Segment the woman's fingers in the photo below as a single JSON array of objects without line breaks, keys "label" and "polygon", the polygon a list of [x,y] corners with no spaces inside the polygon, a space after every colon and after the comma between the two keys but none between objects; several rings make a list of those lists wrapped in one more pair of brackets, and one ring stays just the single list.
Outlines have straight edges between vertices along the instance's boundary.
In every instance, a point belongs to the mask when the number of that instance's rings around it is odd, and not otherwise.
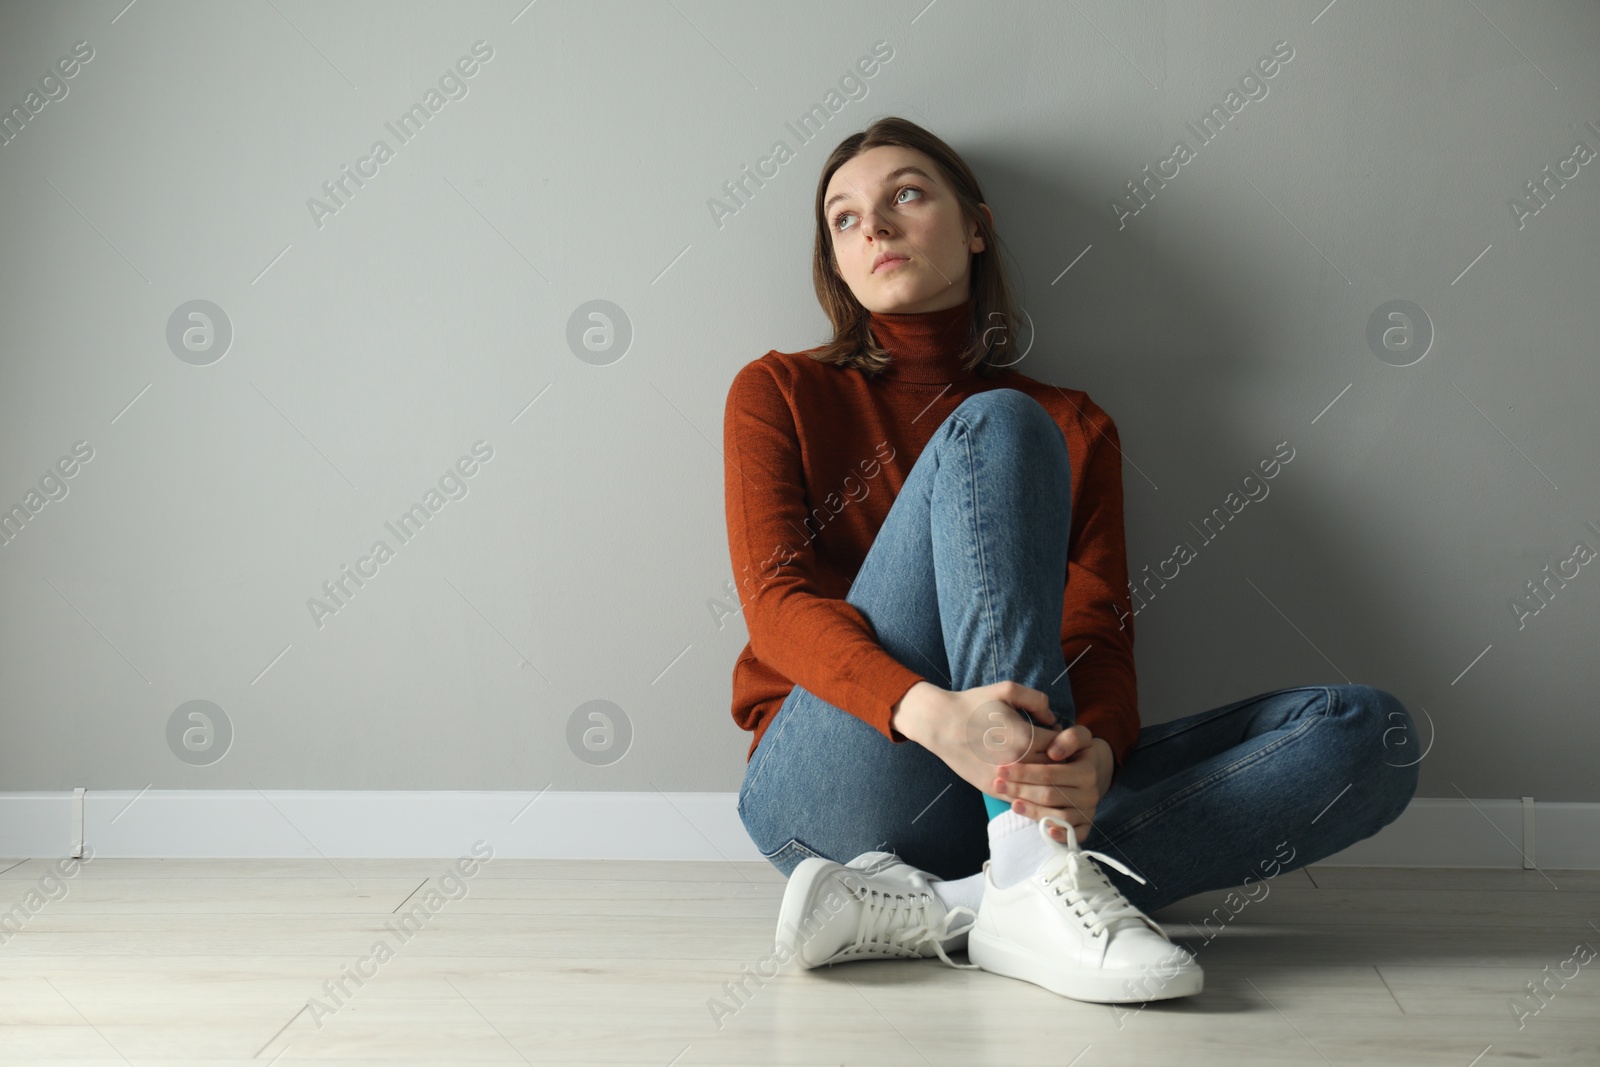
[{"label": "woman's fingers", "polygon": [[1044,789],[1030,786],[1020,787],[1006,783],[1003,788],[991,794],[1011,803],[1012,810],[1038,821],[1047,816],[1063,819],[1078,829],[1081,837],[1091,823],[1096,804],[1089,801],[1083,794],[1062,789]]},{"label": "woman's fingers", "polygon": [[1045,795],[1035,794],[1020,797],[1014,790],[998,794],[1002,800],[1024,804],[1030,817],[1038,819],[1048,815],[1063,817],[1062,812],[1067,812],[1087,820],[1091,818],[1096,805],[1085,795],[1060,789]]},{"label": "woman's fingers", "polygon": [[1053,737],[1048,753],[1049,759],[1064,760],[1079,751],[1088,748],[1094,738],[1085,726],[1074,724],[1059,732]]},{"label": "woman's fingers", "polygon": [[999,788],[991,791],[991,795],[1007,801],[1022,801],[1048,809],[1069,809],[1086,806],[1090,795],[1087,791],[1073,787],[1034,785],[1020,785],[1010,782],[1004,782]]},{"label": "woman's fingers", "polygon": [[1021,716],[1050,727],[1056,725],[1056,713],[1050,711],[1050,696],[1026,685],[1022,685],[1021,681],[999,681],[994,685],[986,687],[997,701],[1003,701],[1021,710]]},{"label": "woman's fingers", "polygon": [[[1017,760],[997,767],[997,776],[1009,780],[1035,784],[1075,784],[1094,780],[1092,761],[1086,758],[1060,761],[1045,759]],[[1048,747],[1049,741],[1047,737],[1043,743]]]},{"label": "woman's fingers", "polygon": [[1047,748],[1052,737],[1039,738],[1042,730],[1021,711],[1002,699],[988,699],[974,706],[967,712],[963,730],[968,749],[994,767],[1036,757],[1037,753]]},{"label": "woman's fingers", "polygon": [[1086,788],[1095,784],[1094,767],[1087,761],[1075,760],[1066,762],[1015,762],[996,767],[995,777],[1013,786],[1038,786],[1046,788]]},{"label": "woman's fingers", "polygon": [[1091,801],[1092,793],[1059,785],[1030,785],[998,780],[990,783],[986,791],[990,796],[1010,801],[1015,805],[1019,803],[1027,806],[1026,814],[1032,819],[1040,819],[1047,814],[1057,814],[1064,810],[1086,818],[1094,815],[1094,805]]},{"label": "woman's fingers", "polygon": [[[1093,821],[1089,815],[1075,808],[1061,809],[1043,806],[1024,801],[1013,802],[1012,810],[1017,812],[1019,804],[1022,809],[1019,813],[1038,822],[1047,816],[1062,820],[1073,827],[1080,841],[1086,836]],[[1065,841],[1065,835],[1058,827],[1052,826],[1047,829],[1054,839]]]},{"label": "woman's fingers", "polygon": [[1028,713],[1035,721],[1052,727],[1056,721],[1048,705],[1048,696],[1041,691],[1013,682],[1002,682],[997,687],[1000,691],[1000,698]]}]

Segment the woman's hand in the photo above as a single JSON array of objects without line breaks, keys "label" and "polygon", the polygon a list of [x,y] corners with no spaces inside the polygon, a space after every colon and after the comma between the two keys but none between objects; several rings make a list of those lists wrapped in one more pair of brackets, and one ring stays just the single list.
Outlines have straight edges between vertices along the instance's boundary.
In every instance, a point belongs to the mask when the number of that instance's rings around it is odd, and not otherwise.
[{"label": "woman's hand", "polygon": [[[895,708],[892,726],[901,735],[926,747],[982,793],[1012,802],[1012,810],[1038,821],[1050,815],[1072,825],[1080,841],[1087,835],[1099,800],[1109,788],[1116,768],[1109,743],[1079,725],[1060,730],[1044,693],[1010,681],[952,693],[923,680],[912,687]],[[1065,831],[1051,826],[1052,838],[1065,841]]]},{"label": "woman's hand", "polygon": [[[1036,820],[1051,816],[1071,824],[1080,842],[1088,835],[1098,802],[1110,787],[1115,767],[1111,746],[1102,738],[1095,738],[1085,726],[1074,725],[1055,735],[1045,752],[996,769],[995,779],[984,789],[986,793],[1012,802],[1012,810]],[[1065,841],[1065,831],[1052,826],[1049,831],[1056,840]]]},{"label": "woman's hand", "polygon": [[922,680],[911,687],[893,711],[892,726],[898,733],[930,750],[974,787],[993,796],[997,769],[1029,759],[1048,760],[1047,750],[1061,734],[1045,693],[1010,681],[959,691],[948,691]]}]

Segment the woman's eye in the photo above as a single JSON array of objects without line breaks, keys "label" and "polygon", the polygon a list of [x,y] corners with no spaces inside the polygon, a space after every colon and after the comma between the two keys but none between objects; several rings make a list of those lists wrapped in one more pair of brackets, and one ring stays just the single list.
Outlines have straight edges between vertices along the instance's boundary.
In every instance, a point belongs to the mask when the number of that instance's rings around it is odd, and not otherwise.
[{"label": "woman's eye", "polygon": [[[897,192],[894,201],[898,205],[908,202],[900,198],[904,193],[913,192],[919,198],[925,195],[921,189],[913,185],[909,185],[901,187]],[[836,232],[842,232],[841,225],[842,220],[853,216],[853,212],[842,212],[832,218],[832,225]]]}]

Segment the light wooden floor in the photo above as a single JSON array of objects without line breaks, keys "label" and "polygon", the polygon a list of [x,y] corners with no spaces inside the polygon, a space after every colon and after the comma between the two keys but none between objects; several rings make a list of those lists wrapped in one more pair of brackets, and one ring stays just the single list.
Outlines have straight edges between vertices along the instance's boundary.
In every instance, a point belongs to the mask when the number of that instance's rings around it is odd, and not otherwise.
[{"label": "light wooden floor", "polygon": [[[782,878],[765,863],[489,861],[404,944],[383,925],[428,892],[447,860],[93,860],[0,947],[0,1065],[355,1063],[360,1064],[604,1063],[688,1067],[703,1064],[1008,1066],[1434,1064],[1481,1067],[1518,1062],[1600,1066],[1600,958],[1583,965],[1519,1026],[1510,1004],[1530,982],[1558,972],[1581,942],[1600,949],[1600,872],[1307,868],[1273,880],[1268,897],[1246,905],[1210,939],[1198,923],[1226,894],[1192,898],[1155,916],[1202,960],[1208,984],[1201,996],[1142,1008],[1083,1004],[981,971],[952,971],[936,961],[855,963],[821,972],[784,973],[736,1002],[722,988],[769,955]],[[323,990],[383,938],[395,954],[340,1005]],[[0,910],[22,901],[48,867],[46,860],[0,860]],[[717,1026],[707,1002],[716,996],[734,1011]],[[331,1012],[314,1020],[307,1002],[316,996]]]}]

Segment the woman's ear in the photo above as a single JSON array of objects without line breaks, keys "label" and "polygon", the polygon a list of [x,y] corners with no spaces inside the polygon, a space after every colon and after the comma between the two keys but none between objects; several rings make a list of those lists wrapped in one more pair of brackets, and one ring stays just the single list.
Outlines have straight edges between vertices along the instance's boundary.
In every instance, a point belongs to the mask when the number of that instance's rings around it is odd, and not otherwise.
[{"label": "woman's ear", "polygon": [[[972,224],[972,233],[969,239],[969,251],[976,253],[984,251],[986,246],[978,224],[975,220]],[[980,203],[977,208],[983,215],[991,230],[996,229],[993,213],[987,204]],[[976,247],[972,247],[972,242],[976,242]]]}]

